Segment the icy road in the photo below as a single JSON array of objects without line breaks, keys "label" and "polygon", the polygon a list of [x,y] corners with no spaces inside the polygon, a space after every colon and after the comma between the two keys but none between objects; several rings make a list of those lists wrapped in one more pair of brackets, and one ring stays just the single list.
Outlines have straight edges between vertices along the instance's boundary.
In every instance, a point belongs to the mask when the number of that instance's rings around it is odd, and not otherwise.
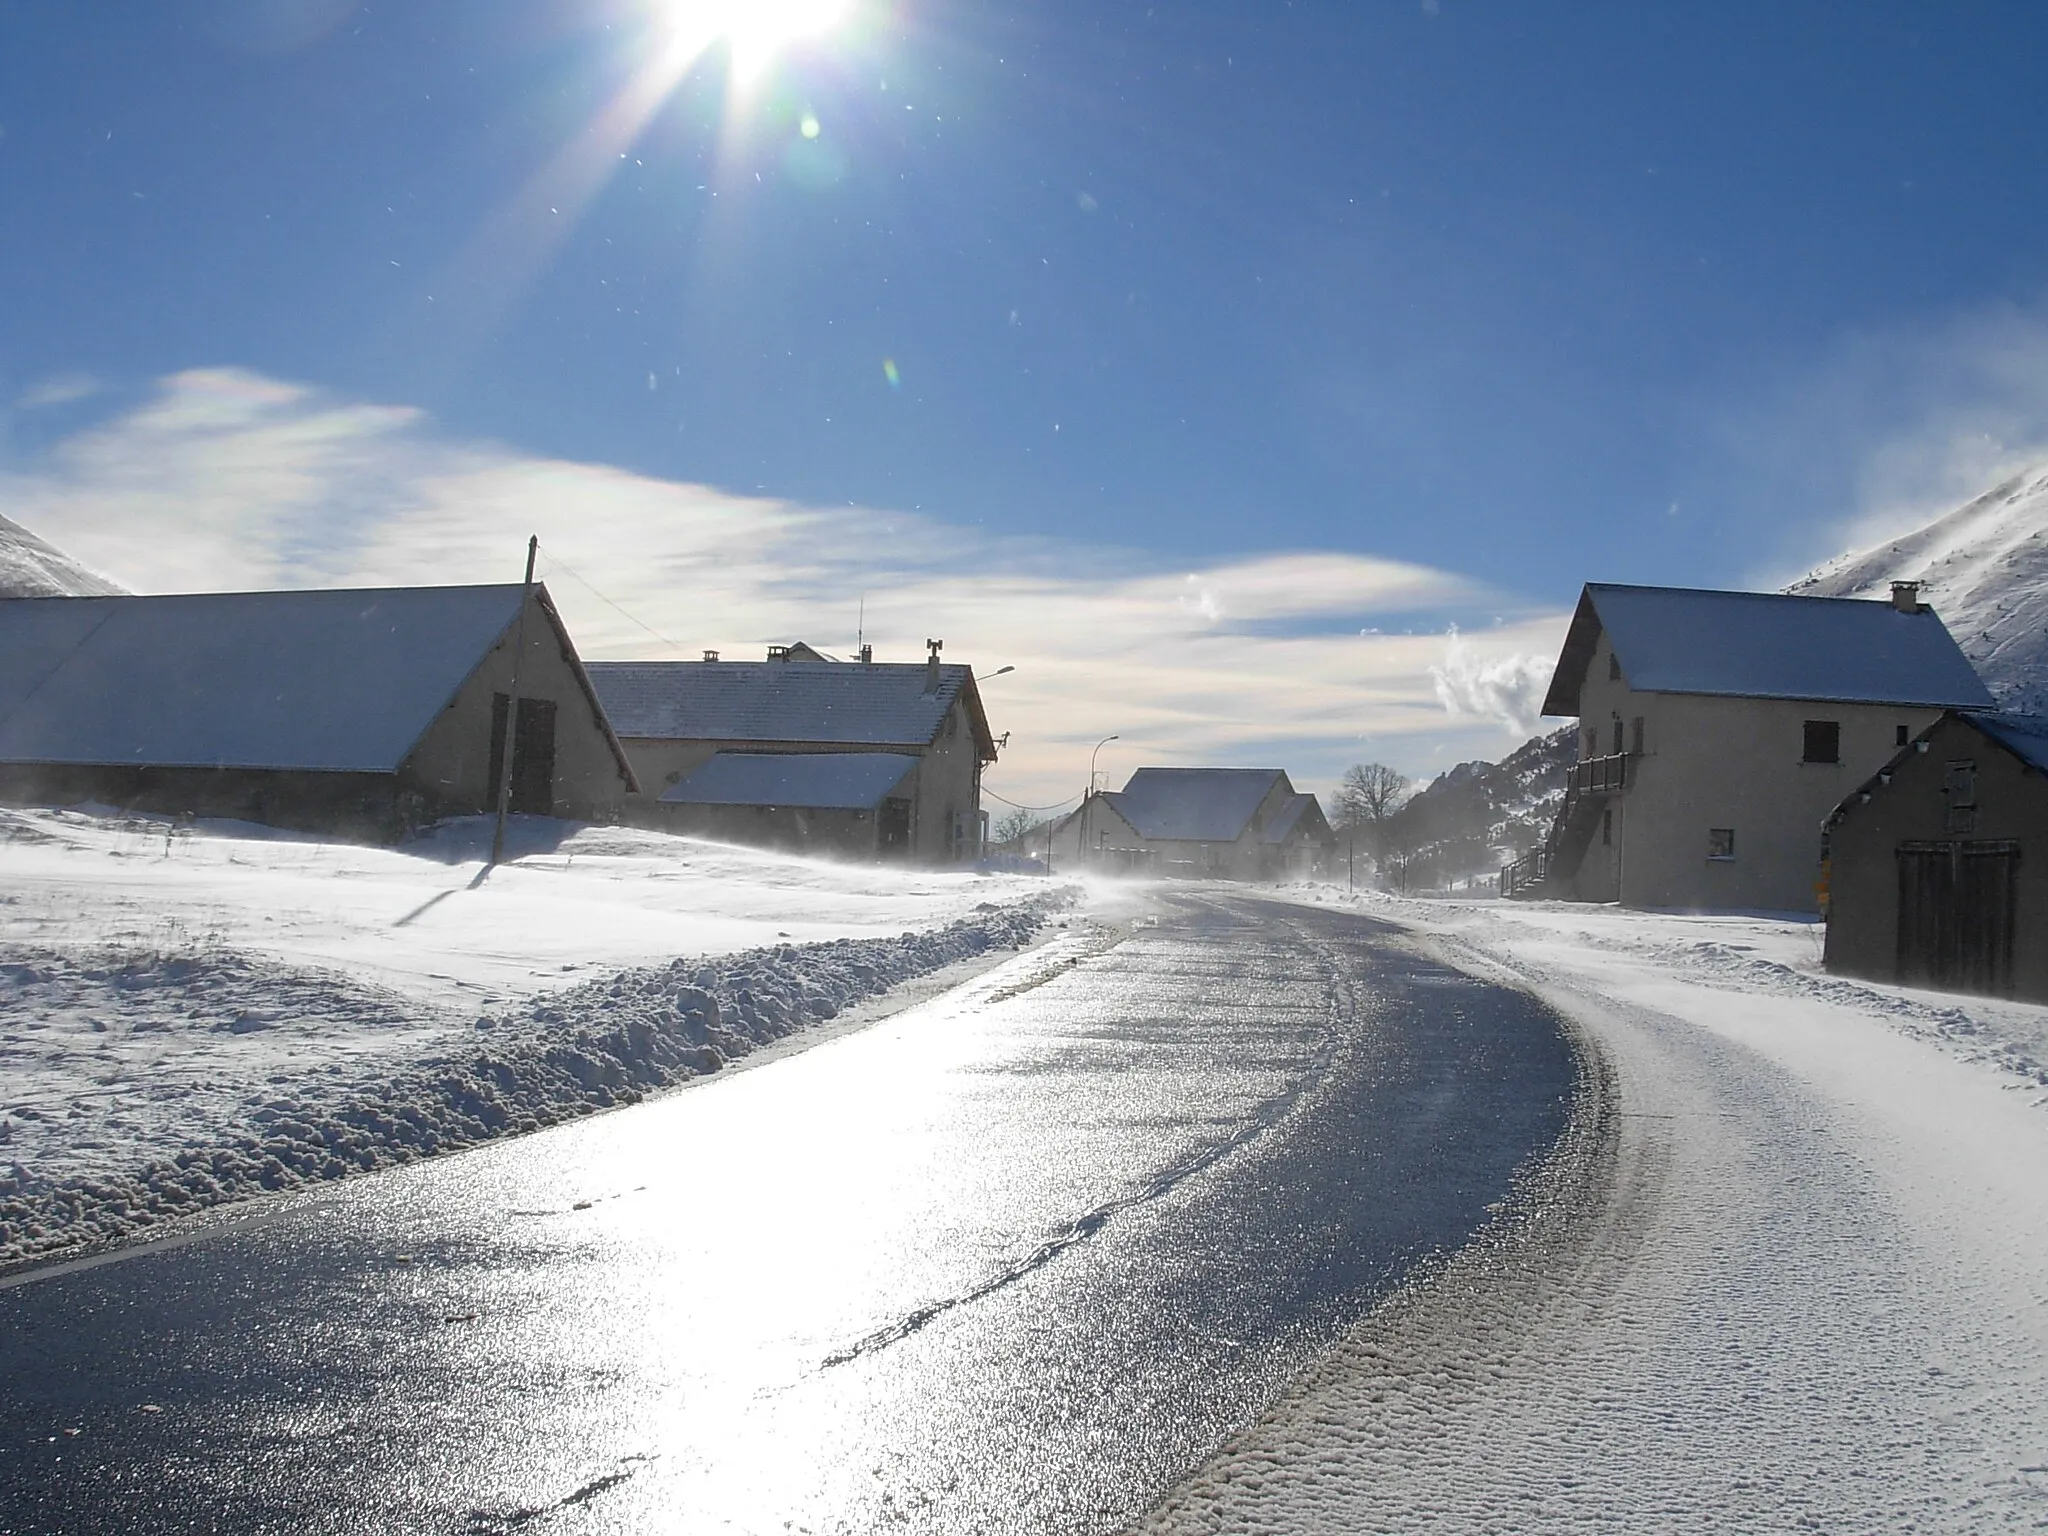
[{"label": "icy road", "polygon": [[875,1027],[606,1116],[242,1212],[183,1240],[20,1275],[0,1286],[0,1531],[396,1531],[1071,1532],[1116,1530],[1143,1514],[1431,1254],[1457,1249],[1598,1098],[1555,1015],[1524,993],[1471,980],[1368,918],[1182,892],[1127,925],[1064,937]]}]

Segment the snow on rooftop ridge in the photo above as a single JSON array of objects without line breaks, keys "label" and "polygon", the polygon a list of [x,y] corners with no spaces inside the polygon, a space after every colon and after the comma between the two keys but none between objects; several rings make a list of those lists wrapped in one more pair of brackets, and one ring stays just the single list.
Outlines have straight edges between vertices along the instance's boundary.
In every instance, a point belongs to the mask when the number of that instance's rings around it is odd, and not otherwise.
[{"label": "snow on rooftop ridge", "polygon": [[1885,597],[1894,580],[1919,581],[1921,600],[1936,610],[2004,709],[2029,714],[2048,713],[2048,465],[2040,465],[2003,481],[1983,494],[1914,531],[1880,545],[1834,557],[1785,589],[1791,594],[1836,597]]},{"label": "snow on rooftop ridge", "polygon": [[92,571],[13,521],[0,515],[0,599],[34,597],[123,595],[125,589]]}]

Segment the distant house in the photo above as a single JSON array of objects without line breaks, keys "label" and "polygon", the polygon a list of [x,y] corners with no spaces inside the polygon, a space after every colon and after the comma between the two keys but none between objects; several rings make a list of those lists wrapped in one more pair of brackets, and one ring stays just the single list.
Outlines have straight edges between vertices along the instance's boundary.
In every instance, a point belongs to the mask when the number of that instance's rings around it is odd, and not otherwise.
[{"label": "distant house", "polygon": [[[178,595],[25,598],[0,603],[0,800],[15,804],[97,803],[164,813],[228,817],[345,835],[386,838],[438,817],[495,808],[523,589],[507,585]],[[532,814],[612,820],[635,781],[546,590],[536,585],[526,605],[510,808]]]},{"label": "distant house", "polygon": [[1503,871],[1503,891],[1657,907],[1814,911],[1820,867],[1819,825],[1846,792],[1949,708],[1989,708],[1988,691],[1937,616],[1918,601],[1916,586],[1900,583],[1891,602],[1590,584],[1583,591],[1543,707],[1545,715],[1579,716],[1578,748],[1565,799],[1545,847]]},{"label": "distant house", "polygon": [[1096,793],[1056,826],[1052,834],[1054,868],[1096,867],[1174,877],[1264,880],[1307,878],[1335,845],[1335,838],[1314,796],[1295,791],[1285,772],[1277,769],[1152,768],[1136,770],[1122,791]]},{"label": "distant house", "polygon": [[1839,804],[1827,823],[1829,901],[1825,961],[1828,970],[1890,982],[2048,1002],[2048,719],[1997,713],[1948,712],[1916,736]]},{"label": "distant house", "polygon": [[698,835],[816,851],[940,863],[978,858],[987,841],[986,817],[980,803],[981,772],[997,753],[970,667],[940,662],[937,647],[922,665],[832,661],[800,645],[771,648],[765,661],[638,662],[594,663],[589,672],[644,790],[628,804],[629,817],[655,827]]}]

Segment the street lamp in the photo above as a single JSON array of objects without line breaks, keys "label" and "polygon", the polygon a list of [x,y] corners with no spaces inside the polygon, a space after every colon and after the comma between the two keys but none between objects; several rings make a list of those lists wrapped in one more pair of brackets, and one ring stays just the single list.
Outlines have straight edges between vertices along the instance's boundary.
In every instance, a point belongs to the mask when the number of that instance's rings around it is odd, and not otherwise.
[{"label": "street lamp", "polygon": [[1006,665],[990,673],[977,675],[976,680],[977,682],[1004,675],[1016,670],[1015,665]]},{"label": "street lamp", "polygon": [[1119,739],[1120,735],[1112,733],[1097,743],[1091,752],[1090,767],[1086,792],[1083,800],[1080,841],[1084,856],[1090,846],[1086,842],[1086,836],[1092,829],[1092,802],[1095,792],[1096,760],[1102,746]]}]

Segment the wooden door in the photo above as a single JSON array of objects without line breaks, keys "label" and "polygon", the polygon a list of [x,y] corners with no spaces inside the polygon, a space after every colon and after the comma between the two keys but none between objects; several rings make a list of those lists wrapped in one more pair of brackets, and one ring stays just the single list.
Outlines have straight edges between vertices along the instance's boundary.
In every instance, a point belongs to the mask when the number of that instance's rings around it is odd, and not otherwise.
[{"label": "wooden door", "polygon": [[1898,880],[1897,977],[1902,983],[1991,995],[2011,995],[2019,845],[2005,841],[1906,842],[1897,848]]},{"label": "wooden door", "polygon": [[[556,704],[552,700],[522,697],[519,702],[508,809],[514,813],[548,815],[553,812],[553,783],[556,749]],[[494,693],[490,755],[490,807],[494,809],[503,771],[506,718],[509,708],[508,694]]]}]

